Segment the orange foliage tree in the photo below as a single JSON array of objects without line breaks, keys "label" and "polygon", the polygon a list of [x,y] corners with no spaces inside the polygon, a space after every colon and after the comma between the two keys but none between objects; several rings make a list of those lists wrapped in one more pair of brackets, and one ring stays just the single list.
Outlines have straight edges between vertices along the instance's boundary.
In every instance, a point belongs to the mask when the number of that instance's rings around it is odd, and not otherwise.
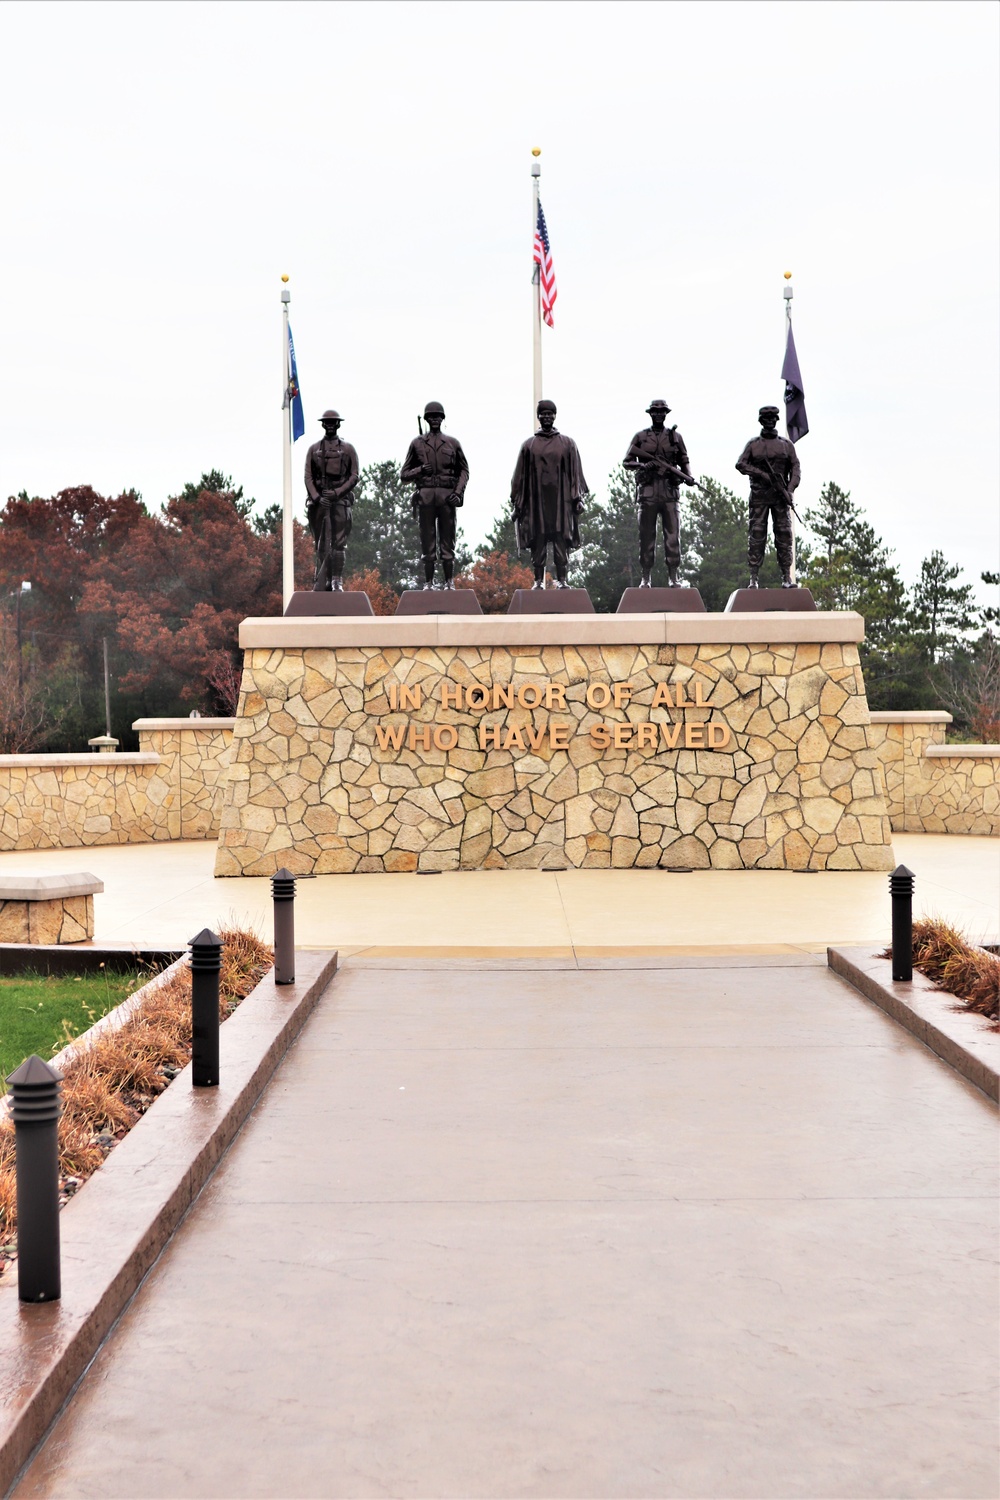
[{"label": "orange foliage tree", "polygon": [[484,613],[503,613],[507,611],[515,590],[531,588],[533,580],[532,568],[515,561],[508,552],[494,551],[481,555],[469,569],[456,579],[456,587],[474,589]]},{"label": "orange foliage tree", "polygon": [[374,613],[383,616],[393,615],[399,600],[399,594],[381,578],[377,569],[373,567],[361,572],[351,574],[345,578],[344,586],[346,591],[358,591],[367,593]]}]

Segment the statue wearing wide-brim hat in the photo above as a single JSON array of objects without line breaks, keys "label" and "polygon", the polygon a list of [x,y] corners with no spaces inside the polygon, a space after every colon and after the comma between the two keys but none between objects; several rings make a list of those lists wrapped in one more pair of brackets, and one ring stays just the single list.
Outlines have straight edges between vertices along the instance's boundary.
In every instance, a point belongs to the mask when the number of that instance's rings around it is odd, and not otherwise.
[{"label": "statue wearing wide-brim hat", "polygon": [[690,472],[687,449],[675,426],[666,428],[666,417],[671,409],[663,398],[654,398],[646,409],[652,420],[652,425],[634,435],[624,460],[624,467],[636,475],[636,499],[639,511],[641,587],[650,587],[656,547],[657,519],[661,526],[669,586],[677,586],[680,556],[678,499],[680,483],[695,484]]}]

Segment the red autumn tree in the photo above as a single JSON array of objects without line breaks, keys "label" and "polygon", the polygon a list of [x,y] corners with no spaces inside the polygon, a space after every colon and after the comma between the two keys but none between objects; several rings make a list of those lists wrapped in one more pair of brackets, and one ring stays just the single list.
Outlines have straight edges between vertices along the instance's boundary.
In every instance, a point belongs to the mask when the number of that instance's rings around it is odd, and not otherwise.
[{"label": "red autumn tree", "polygon": [[[230,683],[239,663],[238,628],[243,617],[281,614],[281,542],[277,532],[255,533],[231,493],[203,490],[171,499],[162,515],[141,517],[123,546],[88,577],[80,603],[80,614],[115,632],[124,657],[121,685],[135,692],[155,683],[183,701],[218,711],[231,711]],[[308,542],[301,527],[297,527],[296,567],[300,577],[308,568]]]},{"label": "red autumn tree", "polygon": [[456,587],[474,589],[484,613],[505,613],[509,607],[514,592],[519,589],[530,589],[533,581],[533,573],[530,567],[516,562],[507,552],[493,551],[481,555],[470,568],[456,579]]},{"label": "red autumn tree", "polygon": [[344,586],[347,591],[358,591],[367,593],[374,613],[383,616],[393,615],[399,600],[399,594],[389,584],[383,581],[376,568],[371,568],[363,572],[354,573],[345,578]]}]

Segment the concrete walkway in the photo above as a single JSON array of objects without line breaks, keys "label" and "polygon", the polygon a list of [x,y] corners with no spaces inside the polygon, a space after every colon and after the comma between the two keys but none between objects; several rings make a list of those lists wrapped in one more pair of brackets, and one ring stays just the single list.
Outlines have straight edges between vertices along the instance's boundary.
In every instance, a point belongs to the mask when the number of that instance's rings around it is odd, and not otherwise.
[{"label": "concrete walkway", "polygon": [[[300,882],[296,907],[297,936],[301,945],[334,946],[344,955],[363,950],[383,956],[545,957],[570,963],[595,957],[745,951],[749,946],[774,952],[887,942],[889,933],[888,887],[885,873],[836,872],[808,875],[786,872],[575,870],[548,872],[502,870],[449,873],[431,877],[412,875],[336,875]],[[90,870],[105,882],[105,891],[95,899],[96,942],[152,947],[183,946],[203,926],[235,921],[271,933],[270,883],[265,879],[213,879],[215,843],[210,841],[0,853],[0,874],[45,874]],[[943,916],[975,938],[997,938],[1000,921],[1000,841],[985,838],[911,834],[894,836],[894,855],[917,873],[915,912]]]},{"label": "concrete walkway", "polygon": [[16,1492],[17,1497],[575,1497],[993,1497],[996,1493],[996,1115],[985,1099],[809,955],[582,970],[508,969],[482,960],[409,969],[350,961],[328,992],[243,1131],[95,1362]]}]

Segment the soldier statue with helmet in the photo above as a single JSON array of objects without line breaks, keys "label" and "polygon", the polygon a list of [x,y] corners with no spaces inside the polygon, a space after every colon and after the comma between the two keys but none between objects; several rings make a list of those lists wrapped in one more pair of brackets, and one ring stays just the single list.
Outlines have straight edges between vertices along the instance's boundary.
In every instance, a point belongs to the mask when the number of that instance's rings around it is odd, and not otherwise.
[{"label": "soldier statue with helmet", "polygon": [[342,441],[338,435],[342,419],[338,411],[329,409],[320,418],[325,436],[308,449],[305,467],[305,481],[307,492],[307,517],[316,550],[316,570],[313,591],[342,591],[346,546],[351,530],[354,491],[359,477],[358,457],[353,446]]},{"label": "soldier statue with helmet", "polygon": [[677,586],[680,560],[678,496],[680,483],[695,485],[696,481],[690,473],[688,454],[684,442],[675,425],[667,429],[665,420],[671,409],[663,399],[654,399],[646,410],[653,425],[634,434],[622,466],[635,474],[639,516],[641,587],[650,588],[656,547],[657,518],[661,524],[669,586]]},{"label": "soldier statue with helmet", "polygon": [[768,519],[770,515],[783,589],[795,587],[791,577],[794,547],[791,515],[795,512],[793,496],[801,477],[800,466],[793,443],[777,434],[778,406],[765,406],[759,409],[760,435],[747,443],[736,464],[737,471],[750,478],[748,542],[749,588],[759,589],[759,571],[763,564],[767,537]]},{"label": "soldier statue with helmet", "polygon": [[419,521],[425,591],[433,588],[437,560],[441,561],[444,590],[453,590],[456,534],[456,509],[462,506],[469,475],[468,465],[459,440],[441,431],[445,413],[441,402],[431,401],[425,405],[424,417],[430,430],[412,439],[400,473],[401,481],[414,483],[413,510]]}]

